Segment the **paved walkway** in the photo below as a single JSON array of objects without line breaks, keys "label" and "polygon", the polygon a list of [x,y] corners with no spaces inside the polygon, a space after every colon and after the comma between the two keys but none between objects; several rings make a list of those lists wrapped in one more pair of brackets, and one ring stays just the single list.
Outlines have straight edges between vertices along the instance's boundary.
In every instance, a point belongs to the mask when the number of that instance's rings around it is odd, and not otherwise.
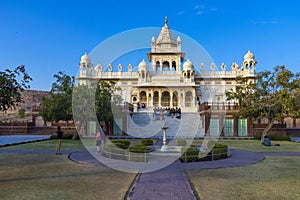
[{"label": "paved walkway", "polygon": [[[182,163],[178,160],[164,168],[153,172],[140,174],[129,194],[129,199],[134,200],[142,199],[145,200],[152,199],[159,200],[196,199],[196,198],[185,175],[184,170],[191,169],[197,170],[202,169],[232,167],[243,166],[260,162],[267,156],[300,156],[300,152],[253,152],[235,149],[230,150],[231,158],[215,161],[186,163]],[[105,166],[96,159],[86,150],[76,151],[66,150],[62,150],[62,154],[70,154],[70,159],[76,162],[101,166]],[[0,148],[0,153],[41,153],[54,154],[56,150],[24,150],[14,149]]]}]

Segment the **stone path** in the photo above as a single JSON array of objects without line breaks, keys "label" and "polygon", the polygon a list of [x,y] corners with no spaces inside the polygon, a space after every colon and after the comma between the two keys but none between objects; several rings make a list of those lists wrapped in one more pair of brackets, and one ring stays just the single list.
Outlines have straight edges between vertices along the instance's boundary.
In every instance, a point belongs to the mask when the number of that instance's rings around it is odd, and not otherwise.
[{"label": "stone path", "polygon": [[146,173],[141,174],[129,196],[129,199],[134,200],[148,200],[153,199],[158,200],[162,199],[163,200],[191,200],[196,199],[194,195],[191,187],[184,173],[179,166],[181,164],[178,160],[175,163],[167,167],[160,170],[154,172]]}]

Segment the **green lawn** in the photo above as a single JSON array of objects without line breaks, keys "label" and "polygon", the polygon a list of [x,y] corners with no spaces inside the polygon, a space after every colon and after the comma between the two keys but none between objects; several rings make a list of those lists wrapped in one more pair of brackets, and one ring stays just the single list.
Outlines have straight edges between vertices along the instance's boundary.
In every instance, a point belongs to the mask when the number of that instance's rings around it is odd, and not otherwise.
[{"label": "green lawn", "polygon": [[[287,141],[270,141],[272,142],[272,146],[268,147],[267,146],[263,146],[260,142],[260,140],[231,140],[219,139],[218,142],[219,143],[225,144],[232,148],[242,149],[245,150],[257,152],[300,152],[300,143],[298,143]],[[194,140],[193,143],[196,144],[201,144],[203,140]],[[280,146],[274,146],[274,144],[280,144]]]},{"label": "green lawn", "polygon": [[[57,144],[57,140],[45,140],[47,141],[35,142],[18,145],[8,147],[4,147],[4,148],[11,149],[15,149],[34,150],[55,150]],[[85,148],[81,141],[79,140],[70,140],[64,139],[63,141],[62,139],[62,144],[61,149],[68,150],[84,150]]]},{"label": "green lawn", "polygon": [[[2,153],[0,156],[0,193],[1,199],[102,199],[123,199],[124,196],[135,176],[135,174],[123,173],[109,168],[89,165],[84,165],[75,163],[69,160],[67,155],[61,155],[59,156],[47,154],[10,154]],[[47,148],[51,148],[52,141],[40,142],[40,144],[47,144]],[[65,145],[70,144],[65,141]]]},{"label": "green lawn", "polygon": [[300,199],[300,157],[267,157],[264,161],[257,164],[243,167],[223,168],[218,169],[196,170],[190,170],[186,172],[190,180],[199,194],[201,199],[210,200],[222,199],[223,200],[233,200],[237,199],[242,200],[258,200],[262,199],[265,200],[284,199],[288,200],[293,199]]}]

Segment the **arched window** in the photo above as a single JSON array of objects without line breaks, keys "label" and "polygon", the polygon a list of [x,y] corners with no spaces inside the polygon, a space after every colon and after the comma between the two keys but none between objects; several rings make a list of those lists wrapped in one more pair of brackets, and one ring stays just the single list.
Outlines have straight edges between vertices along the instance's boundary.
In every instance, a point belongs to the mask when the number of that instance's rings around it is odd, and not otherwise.
[{"label": "arched window", "polygon": [[159,72],[160,70],[160,62],[158,60],[156,63],[156,72]]},{"label": "arched window", "polygon": [[163,64],[163,71],[169,71],[170,69],[170,65],[168,61],[164,61]]},{"label": "arched window", "polygon": [[135,96],[134,95],[132,99],[134,103],[135,102],[137,101],[137,97]]},{"label": "arched window", "polygon": [[174,60],[172,63],[172,71],[176,71],[176,62]]},{"label": "arched window", "polygon": [[144,79],[144,71],[142,71],[141,74],[141,78]]},{"label": "arched window", "polygon": [[187,107],[191,107],[192,105],[192,92],[188,91],[187,93],[186,91],[185,98],[185,106]]}]

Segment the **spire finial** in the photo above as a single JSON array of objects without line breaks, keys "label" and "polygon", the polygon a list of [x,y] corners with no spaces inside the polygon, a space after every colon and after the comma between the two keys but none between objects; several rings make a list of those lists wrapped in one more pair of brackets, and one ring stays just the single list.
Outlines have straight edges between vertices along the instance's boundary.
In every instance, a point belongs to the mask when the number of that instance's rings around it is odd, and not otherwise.
[{"label": "spire finial", "polygon": [[165,23],[167,26],[168,22],[168,16],[166,16],[165,19]]}]

